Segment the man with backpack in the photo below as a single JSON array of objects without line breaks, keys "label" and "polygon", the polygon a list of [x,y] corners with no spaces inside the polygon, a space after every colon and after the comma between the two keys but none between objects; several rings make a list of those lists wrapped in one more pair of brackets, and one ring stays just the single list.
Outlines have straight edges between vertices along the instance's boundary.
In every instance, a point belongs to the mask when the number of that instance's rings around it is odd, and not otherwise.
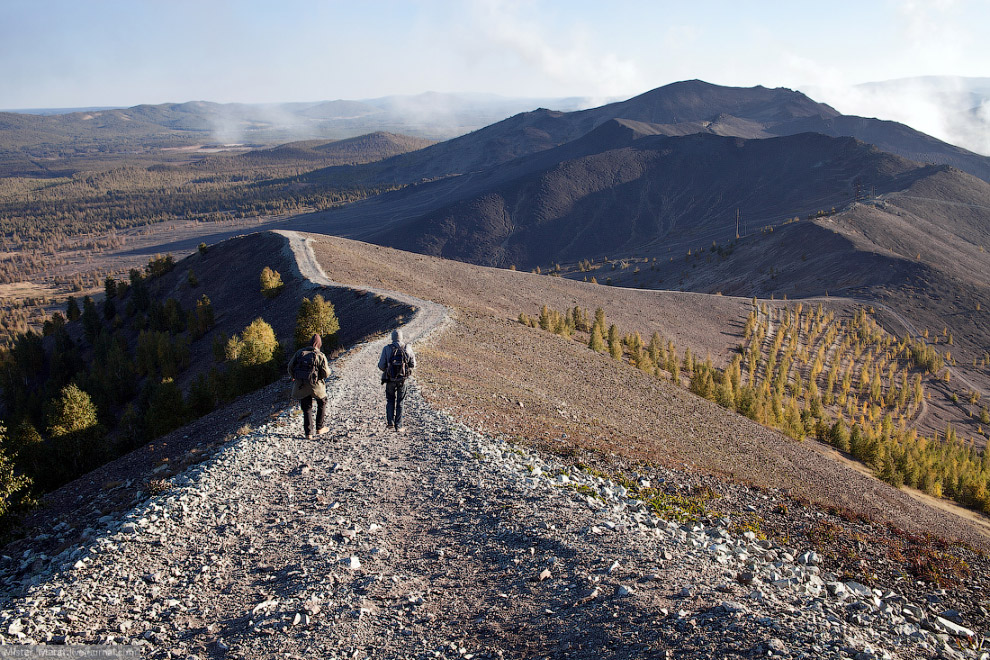
[{"label": "man with backpack", "polygon": [[403,342],[403,334],[401,330],[397,329],[392,332],[392,342],[384,347],[379,360],[378,367],[382,372],[381,382],[386,385],[386,415],[387,427],[401,433],[406,429],[401,425],[402,411],[402,403],[406,393],[405,385],[407,379],[416,365],[416,359],[411,347]]},{"label": "man with backpack", "polygon": [[288,364],[288,373],[293,382],[292,397],[300,401],[304,423],[304,431],[307,438],[314,438],[311,412],[313,400],[317,402],[315,423],[316,435],[322,435],[330,429],[324,425],[327,394],[324,380],[330,375],[331,371],[327,357],[321,351],[322,341],[319,334],[313,334],[310,346],[303,347],[296,352]]}]

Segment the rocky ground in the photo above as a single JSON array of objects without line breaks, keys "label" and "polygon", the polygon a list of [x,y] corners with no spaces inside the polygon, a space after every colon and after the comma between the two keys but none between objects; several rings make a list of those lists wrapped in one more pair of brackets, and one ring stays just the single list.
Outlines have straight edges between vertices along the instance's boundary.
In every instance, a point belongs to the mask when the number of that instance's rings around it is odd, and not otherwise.
[{"label": "rocky ground", "polygon": [[[148,658],[497,658],[501,657],[658,658],[768,657],[793,658],[881,658],[982,657],[982,630],[949,592],[909,580],[865,584],[831,570],[811,546],[764,540],[731,517],[705,510],[703,495],[718,484],[689,473],[657,468],[617,484],[600,473],[474,431],[425,403],[414,381],[408,403],[406,434],[385,429],[382,392],[375,367],[384,339],[357,347],[336,361],[329,386],[331,434],[305,440],[300,415],[289,405],[278,410],[266,422],[215,448],[210,456],[93,523],[80,543],[66,522],[49,531],[64,547],[42,554],[44,539],[20,545],[0,563],[4,592],[0,617],[0,641],[15,644],[139,644]],[[443,307],[415,300],[420,312],[405,328],[422,345],[434,340],[446,317]],[[719,489],[723,500],[736,498],[726,509],[744,510],[767,495],[737,486]]]}]

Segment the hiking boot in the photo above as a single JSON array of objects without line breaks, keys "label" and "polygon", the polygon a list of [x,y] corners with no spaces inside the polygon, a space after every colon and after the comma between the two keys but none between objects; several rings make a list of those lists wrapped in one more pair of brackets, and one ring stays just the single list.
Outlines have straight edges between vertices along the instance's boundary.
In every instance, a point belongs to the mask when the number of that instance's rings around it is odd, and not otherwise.
[{"label": "hiking boot", "polygon": [[309,434],[306,434],[306,438],[309,439],[313,439],[314,437],[315,436],[311,433],[307,433]]},{"label": "hiking boot", "polygon": [[316,431],[317,435],[322,435],[328,432],[329,431],[329,427],[325,426]]},{"label": "hiking boot", "polygon": [[392,422],[388,422],[387,425],[387,429],[392,429],[394,428],[394,424]]}]

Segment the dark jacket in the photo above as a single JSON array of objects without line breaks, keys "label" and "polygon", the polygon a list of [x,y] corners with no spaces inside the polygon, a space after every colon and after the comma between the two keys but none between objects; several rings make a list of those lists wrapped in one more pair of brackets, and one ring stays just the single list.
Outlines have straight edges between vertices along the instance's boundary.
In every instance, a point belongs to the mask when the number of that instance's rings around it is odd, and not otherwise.
[{"label": "dark jacket", "polygon": [[298,350],[289,362],[287,372],[292,379],[294,367],[296,362],[304,352],[316,351],[317,355],[317,360],[318,380],[315,386],[310,386],[309,383],[293,379],[292,397],[295,399],[301,399],[311,395],[321,399],[326,398],[327,394],[324,380],[331,375],[331,371],[327,357],[320,351],[310,346]]}]

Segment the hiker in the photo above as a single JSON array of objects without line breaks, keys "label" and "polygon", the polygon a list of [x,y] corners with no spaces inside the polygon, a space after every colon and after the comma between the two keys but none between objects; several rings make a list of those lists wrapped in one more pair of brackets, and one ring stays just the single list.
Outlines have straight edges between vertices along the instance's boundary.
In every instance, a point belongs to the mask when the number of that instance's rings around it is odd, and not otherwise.
[{"label": "hiker", "polygon": [[327,394],[324,380],[332,374],[327,357],[321,352],[322,340],[319,334],[314,334],[309,346],[303,347],[296,352],[288,364],[288,374],[293,381],[292,398],[299,399],[304,421],[304,431],[307,438],[314,438],[311,410],[314,398],[317,404],[315,421],[316,435],[322,435],[330,429],[324,425]]},{"label": "hiker", "polygon": [[403,342],[403,334],[401,330],[397,329],[392,332],[392,343],[387,345],[383,349],[379,360],[378,367],[382,372],[381,382],[386,386],[386,414],[387,428],[394,429],[401,434],[406,429],[401,425],[402,411],[402,403],[406,393],[405,385],[407,379],[416,365],[416,359],[411,347]]}]

